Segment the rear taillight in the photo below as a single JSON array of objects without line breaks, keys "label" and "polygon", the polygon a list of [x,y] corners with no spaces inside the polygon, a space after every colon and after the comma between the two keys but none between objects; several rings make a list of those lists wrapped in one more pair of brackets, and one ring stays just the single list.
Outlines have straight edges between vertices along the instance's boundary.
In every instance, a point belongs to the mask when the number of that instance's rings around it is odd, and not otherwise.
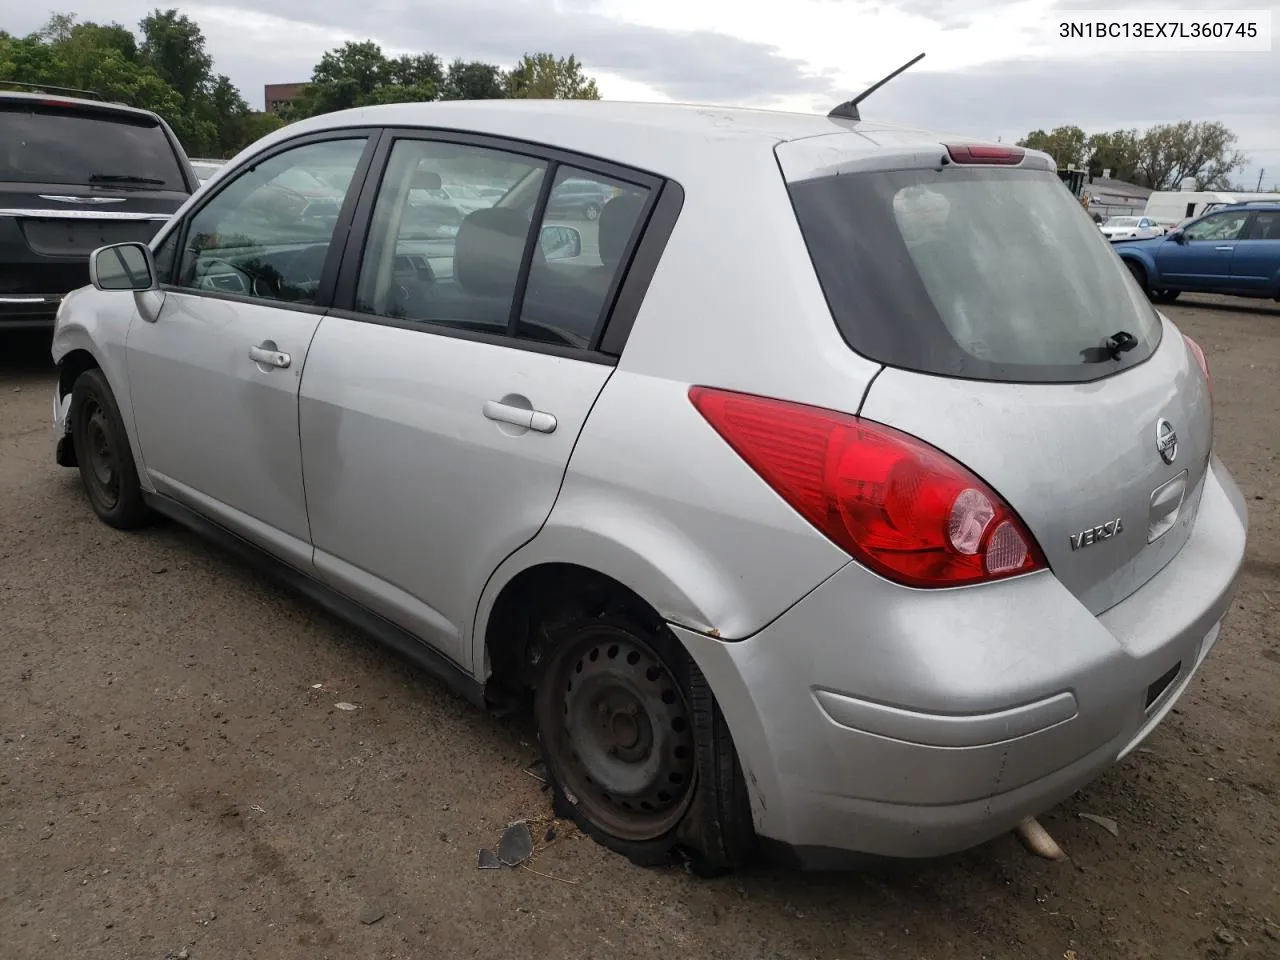
[{"label": "rear taillight", "polygon": [[1047,567],[1037,543],[1010,507],[988,486],[954,460],[920,440],[877,423],[827,409],[744,394],[694,386],[689,398],[713,428],[784,500],[838,546],[885,578],[914,587],[948,587],[1002,578]]},{"label": "rear taillight", "polygon": [[1210,400],[1212,401],[1213,389],[1213,383],[1211,375],[1204,352],[1197,342],[1184,334],[1183,337],[1190,352],[1197,362],[1205,377]]}]

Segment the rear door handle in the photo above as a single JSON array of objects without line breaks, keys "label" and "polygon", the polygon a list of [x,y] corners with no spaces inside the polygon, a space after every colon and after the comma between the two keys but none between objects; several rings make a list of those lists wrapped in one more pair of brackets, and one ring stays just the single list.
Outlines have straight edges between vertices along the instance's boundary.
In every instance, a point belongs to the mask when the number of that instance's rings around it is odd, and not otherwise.
[{"label": "rear door handle", "polygon": [[558,424],[556,417],[551,414],[496,401],[486,401],[483,408],[484,416],[488,419],[521,427],[548,434],[554,432]]},{"label": "rear door handle", "polygon": [[249,357],[256,363],[281,368],[288,368],[292,362],[289,354],[274,349],[261,346],[254,346],[249,348]]}]

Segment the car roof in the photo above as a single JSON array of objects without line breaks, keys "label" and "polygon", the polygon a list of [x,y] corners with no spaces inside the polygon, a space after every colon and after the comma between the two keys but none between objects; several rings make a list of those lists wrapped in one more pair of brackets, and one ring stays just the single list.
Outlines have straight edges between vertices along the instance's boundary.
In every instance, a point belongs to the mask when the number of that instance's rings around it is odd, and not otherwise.
[{"label": "car roof", "polygon": [[68,96],[64,94],[17,91],[0,88],[0,101],[11,101],[37,103],[51,103],[80,107],[99,112],[116,112],[154,119],[159,119],[154,112],[115,102]]},{"label": "car roof", "polygon": [[[339,111],[303,120],[268,135],[251,150],[306,133],[370,126],[433,127],[495,136],[549,145],[676,177],[684,170],[704,172],[706,154],[719,146],[757,145],[768,150],[780,143],[836,134],[846,135],[843,151],[872,153],[939,144],[942,134],[878,121],[833,119],[823,115],[714,105],[607,101],[543,100],[488,100],[390,104]],[[991,142],[965,136],[951,136],[946,142],[965,143]]]}]

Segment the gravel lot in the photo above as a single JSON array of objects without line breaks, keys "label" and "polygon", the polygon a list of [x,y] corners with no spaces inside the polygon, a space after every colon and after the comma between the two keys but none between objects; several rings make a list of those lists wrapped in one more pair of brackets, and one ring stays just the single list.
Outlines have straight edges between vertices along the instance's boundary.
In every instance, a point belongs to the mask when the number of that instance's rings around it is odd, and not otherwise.
[{"label": "gravel lot", "polygon": [[[550,815],[538,781],[524,772],[536,754],[522,722],[494,720],[448,696],[442,687],[314,608],[172,525],[123,536],[95,521],[74,474],[52,464],[48,430],[52,382],[45,338],[0,339],[0,932],[5,960],[190,957],[194,960],[459,957],[814,958],[1256,958],[1280,956],[1280,310],[1202,298],[1172,306],[1168,313],[1206,349],[1216,379],[1218,448],[1250,501],[1251,535],[1246,576],[1221,642],[1179,707],[1139,752],[1043,820],[1072,858],[1060,864],[1034,859],[1010,836],[948,861],[905,864],[866,875],[808,875],[762,870],[706,883],[677,869],[641,870],[563,827],[526,870],[478,871],[475,856],[510,820]],[[1082,812],[1115,818],[1118,836],[1078,816]]]}]

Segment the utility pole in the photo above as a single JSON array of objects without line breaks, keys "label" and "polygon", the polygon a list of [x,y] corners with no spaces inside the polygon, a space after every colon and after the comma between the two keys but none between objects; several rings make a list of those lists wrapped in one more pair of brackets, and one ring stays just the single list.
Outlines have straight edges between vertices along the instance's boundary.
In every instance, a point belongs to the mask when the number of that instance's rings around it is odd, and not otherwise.
[{"label": "utility pole", "polygon": [[1260,169],[1257,186],[1255,192],[1261,192],[1261,185],[1265,169]]}]

